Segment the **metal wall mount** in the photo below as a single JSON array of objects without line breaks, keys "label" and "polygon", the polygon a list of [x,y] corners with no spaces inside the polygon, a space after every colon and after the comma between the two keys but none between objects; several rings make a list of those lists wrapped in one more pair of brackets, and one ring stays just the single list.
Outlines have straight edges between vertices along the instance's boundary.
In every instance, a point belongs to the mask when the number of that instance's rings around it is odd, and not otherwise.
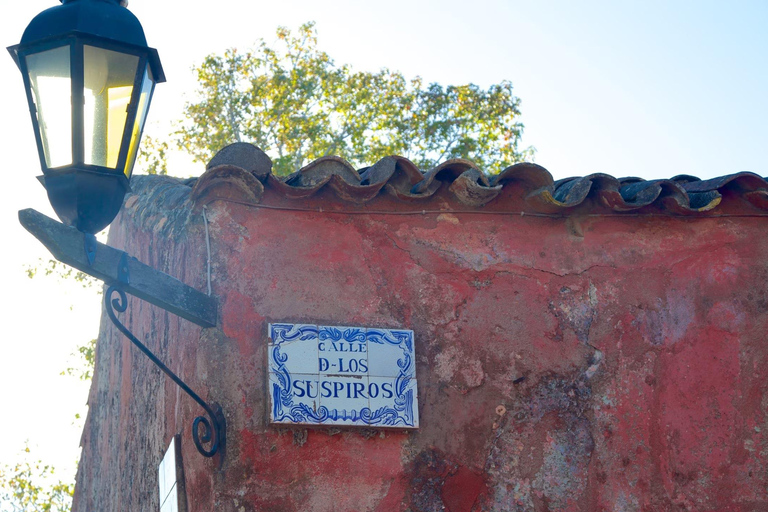
[{"label": "metal wall mount", "polygon": [[[132,332],[119,321],[116,312],[125,312],[127,308],[127,295],[120,287],[113,285],[108,287],[104,297],[107,315],[120,332],[124,335],[157,366],[205,410],[210,420],[204,416],[195,417],[192,430],[193,440],[198,451],[205,457],[212,457],[223,447],[225,440],[226,426],[221,408],[217,404],[210,405],[203,400],[140,341],[134,336]],[[203,444],[211,443],[210,448],[206,449]],[[204,429],[201,436],[200,432],[200,424]],[[111,298],[117,293],[117,298]]]},{"label": "metal wall mount", "polygon": [[154,354],[116,317],[127,310],[127,292],[203,327],[215,327],[217,315],[217,301],[174,278],[139,262],[124,252],[97,242],[94,237],[62,224],[32,209],[19,211],[19,218],[22,225],[49,249],[56,259],[106,283],[108,287],[104,299],[107,314],[114,326],[186,393],[205,410],[207,416],[199,416],[194,419],[192,427],[193,441],[198,451],[205,457],[212,457],[218,453],[223,453],[226,439],[226,422],[221,407],[216,404],[208,404]]}]

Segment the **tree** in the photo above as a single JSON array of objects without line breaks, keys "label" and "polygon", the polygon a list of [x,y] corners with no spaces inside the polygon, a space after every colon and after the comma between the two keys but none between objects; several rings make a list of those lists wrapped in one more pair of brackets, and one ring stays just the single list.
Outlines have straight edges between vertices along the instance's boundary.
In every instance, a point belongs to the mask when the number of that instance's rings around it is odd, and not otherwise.
[{"label": "tree", "polygon": [[66,265],[54,259],[49,259],[45,262],[41,257],[35,265],[26,265],[25,272],[30,279],[34,279],[41,271],[46,276],[55,276],[59,281],[71,279],[80,284],[85,288],[94,288],[98,281],[94,278],[84,273]]},{"label": "tree", "polygon": [[[17,464],[0,467],[0,510],[7,512],[68,512],[71,508],[71,502],[74,491],[74,485],[60,481],[50,482],[56,472],[52,466],[44,465],[41,461],[31,462],[26,460]],[[30,450],[27,446],[24,453],[29,454]]]},{"label": "tree", "polygon": [[167,154],[169,150],[168,142],[164,140],[155,138],[149,135],[143,135],[141,143],[141,148],[137,160],[137,166],[147,174],[154,175],[167,175]]},{"label": "tree", "polygon": [[[84,345],[77,347],[77,352],[72,354],[78,360],[76,364],[67,368],[60,373],[64,375],[75,377],[83,381],[88,381],[92,378],[95,365],[95,359],[96,339],[92,339]],[[79,418],[78,414],[75,418]]]},{"label": "tree", "polygon": [[510,164],[532,158],[533,148],[518,149],[523,126],[519,121],[519,99],[513,95],[512,83],[504,81],[484,89],[473,84],[455,86],[425,85],[420,77],[407,81],[402,74],[385,69],[375,72],[356,72],[347,66],[337,66],[329,56],[317,48],[317,35],[312,22],[301,26],[296,37],[287,28],[278,28],[278,48],[271,48],[262,39],[254,51],[240,52],[233,48],[220,55],[209,55],[197,69],[198,81],[197,100],[187,104],[175,136],[177,145],[200,161],[208,162],[219,149],[233,142],[250,141],[272,156],[275,174],[282,175],[294,172],[313,159],[328,155],[339,155],[358,166],[370,165],[382,157],[395,154],[406,156],[424,171],[449,158],[468,158],[484,169],[495,173]]},{"label": "tree", "polygon": [[[29,462],[30,449],[27,445],[24,450],[24,459],[14,464],[0,466],[0,512],[70,512],[74,490],[74,484],[55,479],[55,470],[53,466],[45,464],[40,460]],[[95,339],[79,347],[76,355],[79,361],[61,372],[61,375],[69,375],[85,381],[92,378],[95,360]],[[78,279],[72,273],[66,278]],[[74,419],[79,420],[81,415],[76,414]]]}]

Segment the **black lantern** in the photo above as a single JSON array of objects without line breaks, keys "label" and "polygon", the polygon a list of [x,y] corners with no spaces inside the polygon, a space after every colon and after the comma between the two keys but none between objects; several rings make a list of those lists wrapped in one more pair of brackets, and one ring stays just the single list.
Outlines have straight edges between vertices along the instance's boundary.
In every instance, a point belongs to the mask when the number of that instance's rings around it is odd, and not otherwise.
[{"label": "black lantern", "polygon": [[157,52],[148,47],[139,21],[125,8],[126,0],[61,0],[62,5],[48,9],[36,16],[25,30],[20,44],[8,48],[23,76],[47,191],[54,210],[67,227],[31,209],[19,211],[21,224],[48,247],[57,259],[107,283],[105,302],[107,314],[118,329],[206,411],[207,416],[197,416],[192,423],[192,437],[198,451],[206,457],[221,453],[226,440],[226,420],[219,406],[208,404],[142,343],[116,316],[127,309],[129,293],[204,327],[214,327],[217,322],[217,300],[139,261],[125,253],[97,242],[94,234],[108,225],[118,213],[127,191],[155,84],[166,81]]},{"label": "black lantern", "polygon": [[23,76],[46,187],[51,204],[62,221],[86,233],[96,233],[108,225],[118,213],[127,190],[155,84],[166,81],[156,49],[148,48],[141,24],[120,0],[61,0],[62,5],[50,8],[37,15],[25,30],[20,44],[8,48]]}]

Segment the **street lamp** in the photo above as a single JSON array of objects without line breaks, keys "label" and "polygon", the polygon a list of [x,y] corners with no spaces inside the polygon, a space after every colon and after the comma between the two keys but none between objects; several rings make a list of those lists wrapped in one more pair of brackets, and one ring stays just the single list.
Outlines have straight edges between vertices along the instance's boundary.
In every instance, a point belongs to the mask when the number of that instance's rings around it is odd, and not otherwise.
[{"label": "street lamp", "polygon": [[127,191],[155,84],[166,80],[156,49],[148,48],[142,27],[136,17],[117,0],[61,0],[62,4],[44,11],[35,17],[26,29],[19,44],[8,48],[22,73],[48,196],[55,211],[63,222],[87,233],[97,233],[106,227],[117,215]]},{"label": "street lamp", "polygon": [[60,0],[62,4],[44,11],[35,17],[26,29],[19,44],[8,48],[23,77],[48,197],[56,213],[66,226],[30,209],[19,211],[19,221],[61,261],[105,282],[109,286],[104,295],[106,311],[110,319],[123,334],[204,409],[208,415],[195,418],[192,429],[193,440],[199,452],[208,458],[222,452],[226,435],[226,423],[220,406],[208,404],[165,365],[118,320],[117,315],[127,309],[126,292],[204,327],[214,327],[217,320],[217,301],[170,276],[141,263],[126,253],[97,242],[94,235],[110,224],[120,209],[127,191],[155,84],[166,80],[156,49],[148,48],[141,24],[121,0]]}]

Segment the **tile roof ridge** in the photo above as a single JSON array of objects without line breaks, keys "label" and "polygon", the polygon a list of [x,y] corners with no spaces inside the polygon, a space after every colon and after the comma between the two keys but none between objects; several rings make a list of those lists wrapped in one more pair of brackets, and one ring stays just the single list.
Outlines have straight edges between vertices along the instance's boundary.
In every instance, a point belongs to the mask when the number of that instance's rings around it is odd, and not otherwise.
[{"label": "tile roof ridge", "polygon": [[423,173],[408,158],[398,155],[386,156],[368,167],[357,169],[344,158],[330,155],[317,158],[288,176],[280,177],[272,174],[272,163],[268,156],[256,146],[248,143],[236,143],[223,149],[210,162],[205,173],[194,184],[191,196],[192,201],[204,203],[214,200],[237,197],[239,201],[258,203],[267,189],[286,199],[308,199],[323,190],[330,190],[340,201],[361,205],[383,195],[396,201],[425,203],[443,188],[451,199],[470,208],[493,208],[502,211],[511,205],[515,211],[528,209],[545,213],[592,212],[605,211],[624,212],[650,208],[671,213],[686,215],[709,212],[720,205],[724,194],[741,199],[748,207],[768,210],[768,181],[755,173],[742,172],[705,180],[684,173],[671,178],[648,180],[636,177],[616,177],[603,173],[569,177],[555,181],[547,169],[537,163],[523,162],[510,165],[494,176],[487,176],[474,162],[464,159],[450,159]]}]

